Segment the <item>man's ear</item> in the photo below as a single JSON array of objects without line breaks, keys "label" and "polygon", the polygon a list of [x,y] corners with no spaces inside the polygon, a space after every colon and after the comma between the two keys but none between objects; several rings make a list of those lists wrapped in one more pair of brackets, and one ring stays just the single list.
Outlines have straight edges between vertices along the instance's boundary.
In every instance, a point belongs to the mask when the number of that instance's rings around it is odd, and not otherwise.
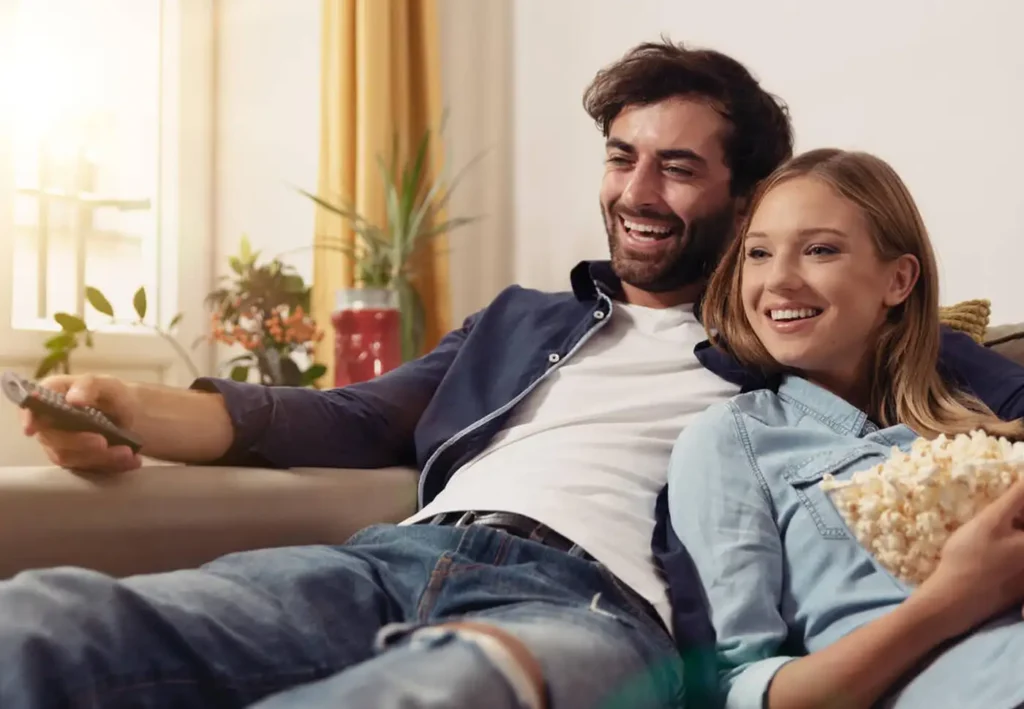
[{"label": "man's ear", "polygon": [[752,194],[739,196],[734,198],[734,214],[739,222],[747,218],[752,204]]},{"label": "man's ear", "polygon": [[904,254],[896,259],[892,267],[892,274],[888,290],[885,297],[884,302],[887,307],[895,307],[903,303],[910,295],[920,276],[920,264],[917,258],[910,254]]}]

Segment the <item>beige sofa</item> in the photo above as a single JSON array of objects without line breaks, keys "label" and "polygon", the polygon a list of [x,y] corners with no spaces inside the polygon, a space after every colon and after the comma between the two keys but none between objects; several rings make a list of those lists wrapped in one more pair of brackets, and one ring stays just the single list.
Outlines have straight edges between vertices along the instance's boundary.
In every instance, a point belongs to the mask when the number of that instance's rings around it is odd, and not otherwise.
[{"label": "beige sofa", "polygon": [[[188,466],[150,465],[131,473],[113,476],[87,476],[56,468],[0,468],[0,579],[24,569],[71,564],[122,575],[194,566],[228,552],[274,546],[343,542],[356,530],[372,523],[400,521],[416,509],[417,472],[407,469],[345,470],[308,469],[284,471]],[[985,344],[1024,365],[1024,324],[989,328]]]},{"label": "beige sofa", "polygon": [[275,546],[344,542],[355,530],[380,521],[399,521],[415,511],[418,474],[408,469],[341,470],[303,469],[284,471],[266,469],[159,465],[154,464],[126,474],[106,476],[81,475],[55,467],[0,468],[0,579],[25,569],[65,565],[84,566],[119,576],[194,566],[229,552]]}]

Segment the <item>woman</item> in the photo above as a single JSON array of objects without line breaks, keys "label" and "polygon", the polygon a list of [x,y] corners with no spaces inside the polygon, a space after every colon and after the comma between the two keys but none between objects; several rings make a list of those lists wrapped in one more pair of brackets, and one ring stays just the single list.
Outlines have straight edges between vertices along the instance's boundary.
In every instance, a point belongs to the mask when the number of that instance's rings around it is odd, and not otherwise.
[{"label": "woman", "polygon": [[819,149],[795,158],[766,180],[752,204],[750,217],[709,285],[703,306],[704,326],[742,363],[772,376],[778,386],[744,394],[710,409],[678,438],[668,478],[672,528],[693,557],[707,593],[717,637],[723,693],[727,706],[778,709],[870,706],[1011,708],[1024,704],[1024,635],[1019,604],[1024,598],[1024,534],[1014,522],[1024,510],[1024,484],[1015,487],[951,537],[935,573],[919,587],[912,589],[884,570],[854,538],[819,484],[826,473],[842,479],[887,459],[893,446],[908,448],[916,437],[981,430],[1014,438],[1024,437],[1024,424],[1002,421],[968,394],[952,389],[937,372],[939,337],[937,267],[922,220],[903,183],[885,162],[863,153]]}]

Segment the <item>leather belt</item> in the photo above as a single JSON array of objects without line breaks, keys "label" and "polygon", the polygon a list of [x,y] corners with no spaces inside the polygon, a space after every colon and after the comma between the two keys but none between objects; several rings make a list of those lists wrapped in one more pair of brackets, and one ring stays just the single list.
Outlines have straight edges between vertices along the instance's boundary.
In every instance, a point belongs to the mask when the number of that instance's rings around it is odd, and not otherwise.
[{"label": "leather belt", "polygon": [[506,512],[467,511],[442,513],[421,521],[421,523],[458,527],[481,525],[496,528],[518,537],[536,542],[588,561],[597,561],[580,546],[546,526],[527,516]]}]

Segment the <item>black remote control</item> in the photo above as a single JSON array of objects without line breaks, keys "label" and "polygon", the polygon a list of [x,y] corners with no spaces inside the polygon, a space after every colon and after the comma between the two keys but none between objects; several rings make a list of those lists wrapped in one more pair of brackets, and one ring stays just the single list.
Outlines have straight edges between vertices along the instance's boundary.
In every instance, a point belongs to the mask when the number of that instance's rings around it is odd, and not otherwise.
[{"label": "black remote control", "polygon": [[0,380],[0,384],[7,397],[17,405],[49,418],[60,430],[98,433],[104,436],[110,445],[128,445],[136,454],[141,448],[141,443],[129,433],[116,425],[103,413],[91,407],[83,407],[67,403],[63,395],[59,393],[38,385],[32,381],[12,372],[5,372]]}]

